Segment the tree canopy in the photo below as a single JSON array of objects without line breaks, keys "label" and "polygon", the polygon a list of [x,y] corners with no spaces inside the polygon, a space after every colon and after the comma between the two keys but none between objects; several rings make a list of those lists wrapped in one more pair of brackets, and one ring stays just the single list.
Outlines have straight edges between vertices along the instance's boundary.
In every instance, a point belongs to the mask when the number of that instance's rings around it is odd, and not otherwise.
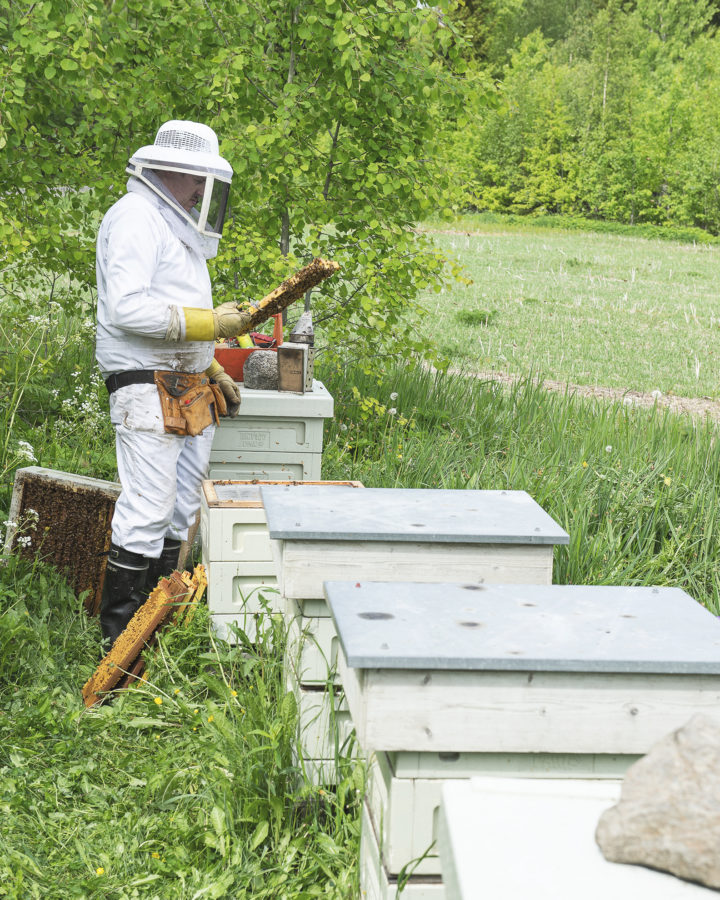
[{"label": "tree canopy", "polygon": [[81,5],[65,0],[35,3],[13,0],[0,18],[0,84],[4,85],[0,121],[0,236],[5,252],[3,271],[6,296],[20,298],[33,272],[68,274],[62,301],[71,309],[94,284],[94,235],[101,213],[124,191],[126,159],[140,145],[151,142],[160,123],[172,117],[204,121],[218,132],[222,152],[235,168],[229,225],[212,272],[218,295],[257,296],[313,255],[326,255],[342,263],[342,279],[321,289],[314,303],[331,343],[360,339],[366,346],[400,344],[408,351],[419,349],[404,311],[420,290],[439,279],[443,262],[411,229],[419,218],[447,204],[448,184],[437,154],[437,142],[464,99],[464,82],[455,69],[457,36],[443,15],[445,4],[422,8],[412,0],[259,0],[255,2],[195,0],[89,0]]},{"label": "tree canopy", "polygon": [[[603,0],[579,0],[553,19],[559,8],[550,3],[547,22],[507,45],[508,60],[499,70],[496,108],[485,110],[471,122],[473,141],[468,150],[464,203],[477,208],[527,213],[551,212],[622,221],[693,226],[720,233],[720,122],[717,115],[720,66],[720,39],[716,31],[717,5],[709,0]],[[536,4],[530,1],[513,4],[497,0],[498,6],[515,9],[515,22],[525,21]],[[595,5],[594,14],[588,17],[586,7]],[[553,39],[552,21],[559,38]]]}]

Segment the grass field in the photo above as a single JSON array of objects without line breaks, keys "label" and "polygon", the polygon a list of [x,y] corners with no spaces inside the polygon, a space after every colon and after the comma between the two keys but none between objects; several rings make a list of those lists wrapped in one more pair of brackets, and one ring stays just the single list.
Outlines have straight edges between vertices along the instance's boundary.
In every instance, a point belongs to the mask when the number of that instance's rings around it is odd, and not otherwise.
[{"label": "grass field", "polygon": [[[348,765],[336,790],[304,784],[292,754],[296,712],[282,675],[282,629],[276,626],[267,641],[232,648],[213,639],[206,608],[200,611],[189,628],[166,633],[148,667],[148,678],[116,702],[90,713],[81,705],[80,688],[94,668],[99,638],[98,621],[87,616],[61,576],[41,563],[10,556],[0,569],[0,897],[12,900],[311,900],[355,900],[358,893],[359,816],[364,786],[364,767]],[[335,419],[326,425],[322,478],[361,480],[367,487],[524,489],[570,533],[570,544],[555,550],[554,582],[580,584],[665,585],[681,587],[716,615],[720,614],[720,450],[712,424],[662,412],[550,393],[527,377],[506,388],[488,379],[432,372],[422,366],[382,364],[375,375],[351,365],[319,371],[335,400]],[[94,374],[89,325],[71,317],[17,322],[0,308],[0,332],[4,337],[0,374],[0,507],[7,514],[14,469],[31,464],[114,479],[113,441],[104,389]],[[686,288],[694,276],[696,317],[708,316],[716,250],[619,236],[530,230],[490,228],[482,237],[447,236],[507,286],[476,284],[462,292],[467,303],[460,311],[477,316],[483,291],[493,296],[491,324],[458,325],[446,294],[447,331],[499,339],[523,317],[510,312],[558,306],[547,298],[566,277],[597,292],[596,318],[612,319],[611,274],[622,264],[636,280],[623,283],[629,299],[642,274],[644,289],[632,298],[640,309],[652,282],[668,285],[670,268]],[[561,368],[545,368],[546,375],[562,376],[571,348],[584,368],[596,343],[589,318],[566,316],[578,331],[574,345],[565,341]],[[532,330],[555,325],[546,309],[545,319],[526,320],[528,360],[514,357],[515,371],[540,370],[542,361],[532,353]],[[705,333],[690,314],[662,333],[683,342]],[[666,379],[678,367],[665,337],[655,348],[657,370]],[[487,369],[494,363],[461,355],[459,338],[456,362]],[[608,361],[597,355],[598,382],[609,384]],[[631,375],[641,364],[628,353],[618,374]],[[626,325],[628,343],[638,338]]]},{"label": "grass field", "polygon": [[426,294],[422,303],[433,315],[419,326],[426,339],[434,338],[453,365],[463,364],[475,370],[538,375],[582,385],[671,393],[689,398],[720,395],[720,245],[689,243],[533,226],[532,219],[518,226],[490,216],[465,217],[454,224],[426,226],[439,249],[461,262],[472,284],[458,284],[441,294]]}]

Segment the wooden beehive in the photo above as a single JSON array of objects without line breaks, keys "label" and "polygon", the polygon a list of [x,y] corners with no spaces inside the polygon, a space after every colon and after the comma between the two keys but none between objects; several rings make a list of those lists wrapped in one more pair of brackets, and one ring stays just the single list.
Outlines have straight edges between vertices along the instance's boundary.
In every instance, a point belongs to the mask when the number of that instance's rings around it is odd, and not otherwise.
[{"label": "wooden beehive", "polygon": [[[396,875],[417,859],[417,878],[441,876],[437,848],[437,819],[443,782],[481,775],[519,775],[531,779],[617,778],[657,740],[699,712],[714,714],[720,703],[720,624],[713,615],[678,588],[545,585],[483,585],[356,581],[324,583],[340,644],[337,659],[338,672],[360,747],[372,757],[363,837],[368,861],[380,854],[384,872]],[[371,878],[375,869],[361,860]]]},{"label": "wooden beehive", "polygon": [[[111,535],[111,522],[120,484],[40,467],[26,467],[16,471],[8,520],[16,525],[9,526],[4,549],[29,558],[37,555],[60,571],[78,595],[86,592],[85,607],[90,614],[95,614],[99,608]],[[31,538],[27,545],[21,538]]]},{"label": "wooden beehive", "polygon": [[710,889],[640,865],[619,865],[605,860],[597,845],[594,832],[601,814],[620,799],[621,784],[580,779],[566,782],[520,779],[478,778],[466,783],[450,782],[444,785],[439,817],[439,844],[446,900],[506,897],[533,900],[634,900],[639,897],[660,900],[708,900],[717,895]]}]

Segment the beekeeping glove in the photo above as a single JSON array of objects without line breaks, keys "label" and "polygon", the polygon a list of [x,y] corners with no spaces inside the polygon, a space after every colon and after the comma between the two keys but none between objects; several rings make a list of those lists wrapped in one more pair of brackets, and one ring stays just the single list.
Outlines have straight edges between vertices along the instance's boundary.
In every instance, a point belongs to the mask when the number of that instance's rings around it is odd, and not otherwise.
[{"label": "beekeeping glove", "polygon": [[240,311],[234,301],[228,301],[211,310],[188,307],[181,308],[185,318],[185,341],[216,340],[235,337],[249,330],[252,324],[250,313]]},{"label": "beekeeping glove", "polygon": [[225,371],[221,365],[214,358],[209,368],[205,370],[205,374],[215,381],[222,392],[227,404],[228,416],[235,417],[238,415],[241,403],[241,395],[236,383]]}]

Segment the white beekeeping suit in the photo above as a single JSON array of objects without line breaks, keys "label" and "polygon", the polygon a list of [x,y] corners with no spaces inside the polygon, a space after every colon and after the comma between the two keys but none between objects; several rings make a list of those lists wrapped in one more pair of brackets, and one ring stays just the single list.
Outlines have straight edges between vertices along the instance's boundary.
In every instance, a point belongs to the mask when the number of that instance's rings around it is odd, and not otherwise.
[{"label": "white beekeeping suit", "polygon": [[238,388],[214,360],[214,339],[241,333],[248,318],[229,302],[214,310],[206,260],[217,253],[233,169],[220,155],[216,134],[208,127],[195,122],[171,121],[160,127],[153,145],[140,148],[129,160],[128,193],[112,206],[102,221],[97,238],[97,276],[98,298],[96,359],[110,392],[110,417],[115,428],[118,471],[122,489],[112,520],[112,540],[101,607],[101,625],[107,650],[159,579],[176,567],[180,545],[199,510],[201,480],[205,477],[214,430],[211,424],[195,435],[169,433],[154,375],[158,371],[196,378],[203,373],[216,380],[232,413],[237,414],[240,398]]}]

